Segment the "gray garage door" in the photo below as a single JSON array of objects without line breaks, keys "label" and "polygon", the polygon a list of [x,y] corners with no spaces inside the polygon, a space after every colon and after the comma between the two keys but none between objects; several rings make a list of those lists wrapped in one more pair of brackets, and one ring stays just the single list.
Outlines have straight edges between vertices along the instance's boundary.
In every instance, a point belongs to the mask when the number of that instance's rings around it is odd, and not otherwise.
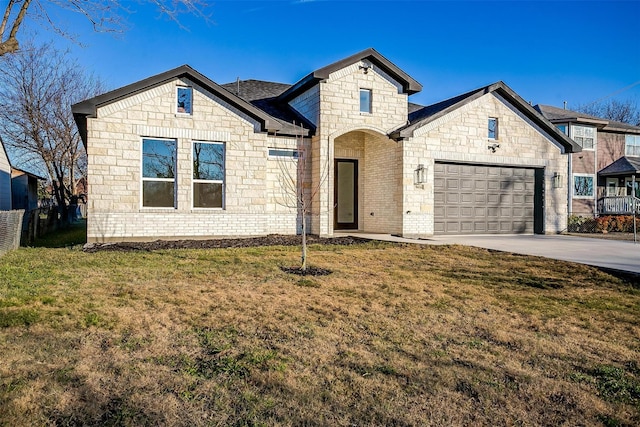
[{"label": "gray garage door", "polygon": [[464,164],[436,163],[434,171],[435,221],[434,230],[436,234],[517,234],[534,232],[534,211],[536,184],[536,169]]}]

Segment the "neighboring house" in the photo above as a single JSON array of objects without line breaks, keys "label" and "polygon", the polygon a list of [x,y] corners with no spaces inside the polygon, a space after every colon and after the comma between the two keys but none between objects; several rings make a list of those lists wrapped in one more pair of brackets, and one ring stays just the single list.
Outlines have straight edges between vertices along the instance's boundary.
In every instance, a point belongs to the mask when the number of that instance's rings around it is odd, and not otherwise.
[{"label": "neighboring house", "polygon": [[220,85],[185,65],[74,105],[73,110],[88,156],[88,241],[112,241],[245,236],[300,232],[297,209],[286,206],[287,191],[280,183],[302,155],[311,157],[311,166],[301,184],[308,193],[318,189],[310,215],[306,219],[312,233],[328,237],[340,230],[389,233],[410,237],[467,233],[557,233],[567,228],[567,187],[556,185],[568,171],[569,154],[581,148],[501,81],[425,108],[409,103],[409,96],[423,89],[418,82],[372,48],[314,71],[293,85],[250,80]]},{"label": "neighboring house", "polygon": [[27,213],[30,211],[38,208],[38,180],[45,180],[47,179],[26,171],[13,167],[11,169],[12,193],[12,204],[14,209],[24,209]]},{"label": "neighboring house", "polygon": [[22,225],[22,238],[23,242],[27,241],[29,237],[29,227],[34,227],[34,222],[38,220],[37,212],[31,212],[38,209],[38,180],[46,180],[46,179],[26,171],[13,167],[11,169],[11,181],[12,205],[14,209],[25,210]]},{"label": "neighboring house", "polygon": [[0,139],[0,211],[5,210],[12,210],[11,197],[11,167],[7,153],[1,138]]},{"label": "neighboring house", "polygon": [[[582,147],[582,152],[571,154],[569,192],[569,214],[588,216],[606,214],[622,214],[631,212],[631,196],[640,197],[640,127],[596,117],[582,113],[550,106],[536,105],[535,108]],[[631,189],[635,184],[635,192]]]}]

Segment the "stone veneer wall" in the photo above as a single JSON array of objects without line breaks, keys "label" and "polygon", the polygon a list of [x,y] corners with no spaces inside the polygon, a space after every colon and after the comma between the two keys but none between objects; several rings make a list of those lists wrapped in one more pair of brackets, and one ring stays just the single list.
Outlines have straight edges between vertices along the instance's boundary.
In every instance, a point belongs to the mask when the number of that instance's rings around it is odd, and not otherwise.
[{"label": "stone veneer wall", "polygon": [[[406,123],[408,103],[407,95],[399,92],[400,85],[384,73],[377,71],[375,67],[366,73],[359,67],[364,63],[358,62],[333,73],[323,82],[319,83],[319,115],[318,130],[314,142],[315,157],[312,177],[317,182],[323,170],[328,167],[328,180],[323,184],[324,188],[318,198],[315,213],[318,219],[314,232],[323,235],[333,235],[333,196],[334,158],[339,157],[349,146],[337,142],[342,135],[352,139],[352,133],[366,132],[368,138],[373,134],[375,140],[381,138],[391,145],[397,144],[387,140],[386,135]],[[389,216],[387,205],[378,205],[379,219],[372,221],[368,218],[374,199],[368,202],[368,197],[376,197],[377,192],[389,192],[394,195],[400,188],[396,184],[385,181],[376,189],[370,185],[368,189],[362,184],[366,182],[366,174],[383,165],[368,162],[379,162],[366,153],[369,147],[372,153],[377,150],[382,157],[389,154],[374,144],[372,139],[368,139],[364,151],[364,162],[359,162],[360,174],[360,190],[363,194],[359,201],[359,219],[360,229],[367,231],[367,226],[375,226],[375,231],[392,232],[392,228],[399,228],[392,224],[400,219],[386,220],[388,228],[383,227],[384,218]],[[359,110],[359,89],[372,89],[372,113],[362,113]],[[396,155],[395,166],[387,163],[384,167],[397,167],[398,160]],[[387,169],[385,179],[389,178]],[[381,163],[389,159],[380,159]]]},{"label": "stone veneer wall", "polygon": [[[433,234],[434,212],[434,161],[446,161],[544,168],[544,189],[545,233],[560,232],[566,228],[567,214],[566,184],[560,189],[552,188],[553,173],[559,173],[566,180],[568,169],[568,157],[562,154],[560,148],[551,143],[551,138],[497,95],[487,94],[448,114],[416,130],[413,137],[404,141],[403,200],[403,236],[428,236]],[[423,164],[428,168],[427,183],[417,186],[413,182],[413,173],[418,164]],[[498,118],[498,141],[489,140],[487,136],[488,117]],[[488,149],[488,145],[496,142],[501,145],[494,154]]]},{"label": "stone veneer wall", "polygon": [[[295,139],[273,138],[255,131],[259,127],[258,123],[222,100],[187,80],[176,80],[97,109],[97,118],[88,118],[88,174],[89,178],[88,241],[131,240],[148,240],[162,238],[197,238],[260,235],[271,233],[295,233],[298,226],[296,209],[286,209],[274,203],[271,186],[278,171],[277,163],[268,159],[268,147],[296,146]],[[143,137],[163,137],[177,140],[176,208],[145,208],[141,206],[141,142]],[[192,207],[192,141],[216,141],[225,143],[225,201],[223,209],[196,209]],[[177,84],[193,86],[193,115],[175,113]]]}]

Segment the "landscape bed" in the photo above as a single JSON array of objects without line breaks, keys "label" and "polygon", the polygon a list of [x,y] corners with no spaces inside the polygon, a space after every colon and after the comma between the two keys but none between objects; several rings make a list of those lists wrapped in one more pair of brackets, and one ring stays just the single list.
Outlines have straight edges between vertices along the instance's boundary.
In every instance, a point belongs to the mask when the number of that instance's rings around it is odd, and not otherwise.
[{"label": "landscape bed", "polygon": [[331,275],[299,277],[281,270],[299,262],[299,247],[285,245],[198,249],[153,249],[84,251],[77,249],[23,248],[0,259],[0,425],[431,425],[640,425],[640,286],[631,278],[618,277],[588,266],[460,246],[427,246],[358,242],[346,245],[311,244],[309,265],[333,271]]}]

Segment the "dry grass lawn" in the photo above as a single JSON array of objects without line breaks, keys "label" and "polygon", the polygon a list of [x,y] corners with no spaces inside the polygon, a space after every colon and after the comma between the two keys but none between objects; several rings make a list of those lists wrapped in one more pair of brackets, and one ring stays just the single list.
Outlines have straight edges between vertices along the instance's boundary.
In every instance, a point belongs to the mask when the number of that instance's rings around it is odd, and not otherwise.
[{"label": "dry grass lawn", "polygon": [[463,247],[407,246],[375,243],[349,247],[312,246],[310,264],[334,270],[328,277],[301,277],[284,273],[279,267],[297,264],[298,248],[282,247],[87,254],[79,250],[34,248],[20,249],[0,258],[0,426],[43,425],[289,426],[568,425],[640,425],[640,285],[587,266]]}]

